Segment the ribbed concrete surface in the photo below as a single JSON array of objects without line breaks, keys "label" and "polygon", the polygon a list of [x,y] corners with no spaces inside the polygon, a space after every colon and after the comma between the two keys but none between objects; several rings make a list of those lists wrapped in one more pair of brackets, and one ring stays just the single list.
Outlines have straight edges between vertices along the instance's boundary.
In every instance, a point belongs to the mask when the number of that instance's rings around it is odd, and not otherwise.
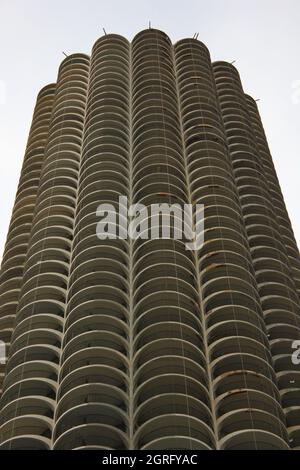
[{"label": "ribbed concrete surface", "polygon": [[[105,35],[94,44],[91,58],[79,53],[65,58],[59,70],[57,84],[43,88],[38,98],[0,275],[0,338],[11,344],[0,406],[0,449],[141,449],[148,450],[195,449],[279,449],[300,448],[300,373],[292,361],[292,341],[300,339],[300,257],[255,101],[244,93],[237,70],[225,61],[212,64],[208,48],[196,39],[184,39],[173,45],[166,33],[151,29],[138,33],[131,43],[117,34]],[[186,251],[185,240],[164,239],[146,240],[119,239],[100,241],[96,236],[96,208],[102,203],[117,205],[121,196],[127,196],[129,204],[205,204],[204,246],[197,252]]]},{"label": "ribbed concrete surface", "polygon": [[76,54],[67,58],[60,67],[53,106],[47,142],[45,148],[42,171],[40,176],[29,243],[20,293],[14,329],[1,402],[1,437],[3,449],[34,448],[48,450],[51,446],[52,429],[58,380],[67,288],[77,191],[79,165],[85,113],[89,63],[89,59],[83,55]]},{"label": "ribbed concrete surface", "polygon": [[[14,326],[14,321],[19,298],[25,261],[28,249],[28,246],[40,177],[49,130],[52,112],[53,102],[56,86],[54,83],[43,88],[38,95],[29,136],[14,206],[3,257],[0,275],[0,340],[6,342],[7,352],[9,352],[11,337]],[[2,385],[5,367],[0,364],[0,396],[2,391]]]}]

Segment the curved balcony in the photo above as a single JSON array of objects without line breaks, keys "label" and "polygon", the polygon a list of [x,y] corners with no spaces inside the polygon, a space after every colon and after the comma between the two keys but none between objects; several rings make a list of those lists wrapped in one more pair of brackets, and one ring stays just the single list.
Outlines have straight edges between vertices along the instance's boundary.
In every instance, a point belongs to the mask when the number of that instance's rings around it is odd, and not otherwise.
[{"label": "curved balcony", "polygon": [[96,235],[96,210],[100,203],[118,203],[118,197],[128,194],[129,140],[129,47],[126,40],[117,35],[108,35],[96,41],[91,60],[90,79],[82,151],[82,162],[80,170],[73,244],[66,311],[66,328],[62,349],[60,382],[58,390],[58,404],[53,437],[55,449],[87,449],[91,448],[120,450],[128,448],[127,396],[128,352],[128,249],[126,240],[99,240]]},{"label": "curved balcony", "polygon": [[[52,409],[45,405],[48,399],[55,400],[58,376],[57,366],[60,359],[60,350],[62,339],[62,318],[65,308],[68,267],[70,256],[76,192],[81,148],[81,140],[88,79],[89,61],[87,57],[79,54],[68,57],[61,66],[53,104],[53,111],[45,153],[43,169],[40,174],[39,185],[35,201],[35,211],[32,223],[33,235],[30,239],[24,271],[24,281],[19,300],[16,326],[12,343],[10,356],[7,366],[7,379],[4,385],[2,401],[8,405],[14,400],[19,415],[12,420],[11,435],[6,435],[5,428],[2,439],[4,446],[40,448],[40,436],[50,439],[44,446],[49,447],[52,434],[52,419],[48,424],[47,430],[42,429],[42,425]],[[32,408],[32,419],[26,416],[28,406],[23,405],[25,398],[35,400],[32,396],[45,397],[44,406]],[[24,179],[22,189],[32,182]]]},{"label": "curved balcony", "polygon": [[[6,283],[1,285],[6,288],[7,295],[0,295],[0,310],[10,302],[10,307],[6,306],[6,311],[10,310],[10,318],[14,317],[16,313],[21,286],[21,281],[24,269],[25,259],[27,254],[32,221],[38,189],[38,182],[40,177],[50,123],[56,86],[54,83],[43,88],[38,95],[33,116],[32,123],[29,135],[15,203],[6,242],[0,274],[1,281]],[[6,342],[10,343],[12,329],[6,329],[3,333]],[[35,159],[30,159],[33,154]],[[7,300],[8,296],[12,301]]]}]

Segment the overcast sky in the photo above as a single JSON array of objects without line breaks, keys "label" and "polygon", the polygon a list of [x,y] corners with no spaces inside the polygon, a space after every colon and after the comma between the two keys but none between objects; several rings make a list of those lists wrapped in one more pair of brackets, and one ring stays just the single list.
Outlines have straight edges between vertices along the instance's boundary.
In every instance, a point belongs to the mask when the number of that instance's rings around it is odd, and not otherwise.
[{"label": "overcast sky", "polygon": [[300,242],[300,208],[298,204],[300,189],[300,0],[294,0],[153,0],[0,0],[0,210],[0,258],[2,253],[13,204],[36,96],[41,87],[56,80],[58,66],[63,59],[62,50],[67,53],[80,52],[90,53],[93,44],[102,33],[103,26],[109,32],[119,33],[131,40],[138,31],[146,28],[150,19],[153,27],[164,30],[175,41],[199,33],[199,37],[210,49],[213,60],[236,61],[246,92],[261,100],[259,106],[285,199],[299,246]]}]

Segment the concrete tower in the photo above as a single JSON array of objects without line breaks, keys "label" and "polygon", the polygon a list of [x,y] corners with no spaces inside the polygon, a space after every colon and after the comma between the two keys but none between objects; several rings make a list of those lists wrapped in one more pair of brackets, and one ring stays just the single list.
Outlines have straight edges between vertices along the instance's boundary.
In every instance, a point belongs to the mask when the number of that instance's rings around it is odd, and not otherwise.
[{"label": "concrete tower", "polygon": [[[0,340],[5,341],[8,352],[8,364],[1,366],[0,449],[110,449],[115,450],[300,449],[300,367],[292,363],[293,342],[300,339],[300,258],[256,104],[243,90],[238,72],[230,63],[212,62],[207,47],[196,39],[184,39],[173,45],[165,33],[150,28],[137,34],[131,43],[117,34],[105,35],[95,43],[91,57],[78,53],[66,58],[60,66],[57,83],[43,88],[38,97],[0,273]],[[101,241],[96,234],[98,204],[117,205],[121,196],[127,198],[128,205],[139,204],[149,208],[154,204],[204,204],[204,244],[199,251],[187,251],[185,241],[170,237],[153,239],[121,237]],[[122,223],[122,213],[114,223]],[[197,229],[195,214],[192,226]]]}]

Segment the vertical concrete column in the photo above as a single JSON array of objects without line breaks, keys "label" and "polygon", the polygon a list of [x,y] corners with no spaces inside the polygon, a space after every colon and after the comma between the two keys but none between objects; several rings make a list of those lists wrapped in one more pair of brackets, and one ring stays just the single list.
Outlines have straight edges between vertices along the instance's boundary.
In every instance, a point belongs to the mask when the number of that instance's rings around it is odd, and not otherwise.
[{"label": "vertical concrete column", "polygon": [[[6,343],[6,355],[8,355],[18,302],[22,282],[24,265],[28,248],[28,244],[39,183],[41,170],[44,158],[45,146],[47,141],[53,106],[53,101],[56,87],[55,83],[46,86],[39,92],[34,112],[23,164],[18,188],[7,237],[0,273],[0,340]],[[0,397],[5,369],[5,364],[0,364]]]},{"label": "vertical concrete column", "polygon": [[262,310],[239,200],[230,159],[216,91],[209,51],[200,41],[186,38],[175,45],[175,54],[186,161],[188,172],[191,198],[194,204],[199,203],[204,204],[204,245],[197,253],[197,258],[206,346],[209,354],[209,375],[212,386],[219,449],[287,449],[287,435],[273,366],[262,316]]},{"label": "vertical concrete column", "polygon": [[0,427],[1,449],[49,449],[51,445],[54,409],[55,404],[68,280],[78,181],[78,176],[86,102],[89,67],[89,58],[82,54],[75,54],[66,58],[60,67],[44,161],[39,183],[31,232],[18,307],[1,403]]},{"label": "vertical concrete column", "polygon": [[270,192],[271,187],[266,175],[248,107],[238,72],[232,65],[225,62],[216,62],[213,67],[220,105],[230,153],[234,170],[234,176],[238,191],[248,238],[251,250],[251,254],[270,343],[270,348],[282,400],[283,407],[287,413],[291,412],[296,421],[296,427],[290,426],[290,443],[292,447],[300,445],[299,420],[295,417],[299,416],[299,406],[291,406],[295,403],[293,396],[299,393],[300,377],[297,366],[292,363],[292,341],[300,339],[300,310],[299,299],[292,274],[290,262],[285,244],[281,234],[282,229],[278,217],[278,212],[274,203],[274,194]]},{"label": "vertical concrete column", "polygon": [[[128,239],[100,239],[96,236],[97,224],[106,213],[97,218],[96,212],[99,204],[107,204],[117,211],[120,196],[128,196],[129,188],[129,45],[126,39],[114,34],[101,37],[94,45],[91,60],[90,79],[80,175],[71,268],[70,272],[68,298],[56,416],[55,431],[53,437],[53,448],[57,450],[68,449],[100,449],[122,450],[129,448],[129,348],[128,344],[129,328],[129,254]],[[118,236],[118,221],[116,217],[114,227]]]},{"label": "vertical concrete column", "polygon": [[[184,238],[176,240],[173,235],[168,239],[138,239],[133,242],[133,331],[134,445],[135,449],[154,450],[189,449],[213,449],[215,445],[207,371],[207,361],[203,336],[203,328],[194,254],[186,249]],[[189,196],[182,142],[172,45],[166,33],[151,29],[139,33],[134,39],[132,45],[132,131],[133,203],[146,205],[149,213],[151,204],[177,204],[182,208],[184,204],[189,202]],[[170,224],[174,227],[175,217],[173,214]]]}]

